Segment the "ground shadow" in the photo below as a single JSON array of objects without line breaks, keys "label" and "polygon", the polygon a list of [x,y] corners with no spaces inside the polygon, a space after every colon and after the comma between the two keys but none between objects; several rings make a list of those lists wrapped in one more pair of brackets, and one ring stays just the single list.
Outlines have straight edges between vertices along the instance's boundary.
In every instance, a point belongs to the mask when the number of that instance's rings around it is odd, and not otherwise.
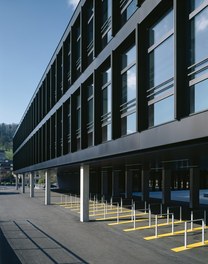
[{"label": "ground shadow", "polygon": [[0,228],[0,264],[21,264],[21,263],[13,250],[7,241],[3,233]]}]

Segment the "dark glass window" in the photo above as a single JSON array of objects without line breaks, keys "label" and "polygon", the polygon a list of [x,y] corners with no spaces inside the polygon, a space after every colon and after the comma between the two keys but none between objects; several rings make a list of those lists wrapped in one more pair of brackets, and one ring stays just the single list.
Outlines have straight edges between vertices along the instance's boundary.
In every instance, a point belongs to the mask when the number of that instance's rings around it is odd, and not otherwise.
[{"label": "dark glass window", "polygon": [[93,49],[94,51],[93,40],[94,36],[93,35],[93,25],[94,13],[93,2],[92,0],[88,2],[87,11],[87,63],[88,65],[92,62],[93,58]]},{"label": "dark glass window", "polygon": [[191,0],[191,11],[192,11],[199,7],[205,0]]},{"label": "dark glass window", "polygon": [[71,107],[70,98],[68,102],[67,113],[68,111],[67,120],[67,132],[68,148],[68,152],[72,151],[71,150]]},{"label": "dark glass window", "polygon": [[87,125],[88,143],[88,147],[93,145],[94,126],[94,102],[93,89],[93,85],[92,83],[87,86]]},{"label": "dark glass window", "polygon": [[102,11],[101,9],[102,14],[102,18],[101,35],[101,45],[102,49],[104,48],[111,39],[112,38],[111,31],[111,14],[112,4],[112,0],[102,0]]},{"label": "dark glass window", "polygon": [[195,4],[199,4],[196,6],[199,7],[196,11],[190,14],[191,39],[190,52],[190,65],[188,68],[188,74],[190,82],[189,81],[190,87],[190,112],[192,113],[208,109],[208,105],[204,98],[207,98],[207,92],[208,86],[207,88],[208,68],[208,6],[199,5],[204,1],[195,1]]},{"label": "dark glass window", "polygon": [[80,94],[77,94],[76,99],[76,142],[77,144],[76,145],[78,151],[81,147],[81,101]]},{"label": "dark glass window", "polygon": [[205,80],[196,84],[191,87],[191,111],[192,113],[202,111],[208,109],[208,79]]},{"label": "dark glass window", "polygon": [[149,29],[149,47],[148,51],[149,55],[149,88],[147,91],[147,95],[149,111],[149,126],[153,126],[161,124],[170,121],[174,119],[174,78],[174,39],[173,16],[173,10],[171,10],[151,27]]},{"label": "dark glass window", "polygon": [[101,118],[102,132],[102,142],[107,141],[112,139],[111,126],[111,110],[112,100],[111,93],[112,95],[111,84],[111,68],[106,69],[108,70],[102,72],[102,94],[101,92],[102,100],[102,114]]},{"label": "dark glass window", "polygon": [[75,57],[76,69],[75,74],[76,72],[75,76],[77,79],[81,73],[81,39],[80,22],[78,18],[78,21],[76,23],[74,32],[75,36],[75,46],[74,44]]},{"label": "dark glass window", "polygon": [[137,8],[137,0],[120,0],[120,4],[121,20],[121,26],[123,26],[126,22],[132,15],[136,10]]},{"label": "dark glass window", "polygon": [[121,55],[121,62],[122,60],[121,67],[122,65],[121,72],[121,100],[120,104],[121,122],[121,136],[136,132],[136,49],[134,44],[132,47],[131,47]]}]

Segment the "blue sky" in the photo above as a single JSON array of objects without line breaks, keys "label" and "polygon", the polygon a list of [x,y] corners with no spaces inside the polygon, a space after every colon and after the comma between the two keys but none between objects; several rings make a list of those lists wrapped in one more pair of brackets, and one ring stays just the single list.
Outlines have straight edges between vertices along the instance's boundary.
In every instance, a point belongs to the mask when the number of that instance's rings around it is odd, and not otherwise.
[{"label": "blue sky", "polygon": [[74,10],[79,0],[0,0],[0,123],[19,123],[30,100],[58,44],[64,32]]}]

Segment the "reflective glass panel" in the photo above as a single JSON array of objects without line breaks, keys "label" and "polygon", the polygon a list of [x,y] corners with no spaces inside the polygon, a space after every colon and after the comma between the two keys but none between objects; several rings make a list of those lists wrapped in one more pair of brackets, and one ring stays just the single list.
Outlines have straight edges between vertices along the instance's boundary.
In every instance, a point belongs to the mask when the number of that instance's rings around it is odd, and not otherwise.
[{"label": "reflective glass panel", "polygon": [[136,113],[135,113],[128,115],[122,118],[121,123],[121,132],[122,136],[125,135],[126,135],[136,132]]},{"label": "reflective glass panel", "polygon": [[107,113],[111,112],[111,85],[107,86],[104,90],[103,88],[102,94],[103,108],[103,115]]},{"label": "reflective glass panel", "polygon": [[170,121],[174,119],[174,96],[170,96],[158,102],[157,102],[149,107],[149,118],[150,126],[154,126],[157,125]]},{"label": "reflective glass panel", "polygon": [[191,111],[192,113],[201,111],[207,109],[208,109],[208,79],[206,80],[201,82],[191,87]]},{"label": "reflective glass panel", "polygon": [[103,143],[104,141],[108,141],[111,140],[112,136],[111,135],[111,124],[109,124],[107,125],[102,127],[102,139]]},{"label": "reflective glass panel", "polygon": [[131,100],[136,98],[136,66],[134,66],[131,68],[126,72],[122,75],[122,97],[121,104],[123,104]]},{"label": "reflective glass panel", "polygon": [[192,24],[192,33],[193,31],[192,38],[192,55],[191,53],[192,63],[190,64],[196,64],[194,63],[199,62],[204,59],[208,57],[208,8],[206,8],[202,11],[193,19]]},{"label": "reflective glass panel", "polygon": [[149,57],[150,61],[150,81],[149,79],[150,84],[150,88],[156,86],[169,79],[173,77],[174,73],[174,40],[173,36],[171,36],[165,41],[151,52]]},{"label": "reflective glass panel", "polygon": [[102,73],[102,85],[104,85],[109,82],[110,82],[111,78],[111,68],[108,69],[108,70]]},{"label": "reflective glass panel", "polygon": [[88,91],[87,94],[88,98],[92,96],[93,94],[93,85],[92,84],[87,87]]},{"label": "reflective glass panel", "polygon": [[112,0],[102,0],[102,23],[104,24],[109,17],[111,17],[111,10]]},{"label": "reflective glass panel", "polygon": [[199,7],[205,0],[192,0],[191,3],[191,11],[192,11]]},{"label": "reflective glass panel", "polygon": [[126,53],[122,54],[122,69],[123,69],[129,65],[133,62],[135,62],[136,58],[136,47],[135,45],[129,49]]},{"label": "reflective glass panel", "polygon": [[80,129],[81,125],[81,112],[79,108],[77,111],[77,124],[76,129]]},{"label": "reflective glass panel", "polygon": [[157,42],[166,34],[172,29],[173,29],[173,10],[171,10],[158,22],[149,29],[149,45],[151,46]]},{"label": "reflective glass panel", "polygon": [[125,10],[124,9],[121,15],[121,25],[124,25],[126,22],[132,15],[136,10],[137,8],[137,0],[132,0]]},{"label": "reflective glass panel", "polygon": [[89,123],[93,122],[93,100],[92,98],[89,102],[88,100],[88,115],[87,122]]}]

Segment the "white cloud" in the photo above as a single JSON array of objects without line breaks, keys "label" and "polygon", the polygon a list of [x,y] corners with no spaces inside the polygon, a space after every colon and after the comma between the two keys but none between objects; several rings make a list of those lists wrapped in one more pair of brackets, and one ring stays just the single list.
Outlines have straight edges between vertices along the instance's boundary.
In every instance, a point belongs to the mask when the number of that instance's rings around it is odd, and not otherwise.
[{"label": "white cloud", "polygon": [[202,13],[198,18],[196,21],[196,30],[199,31],[203,31],[207,29],[208,25],[208,8],[206,11],[206,8],[204,12],[202,12]]},{"label": "white cloud", "polygon": [[70,7],[71,5],[73,8],[74,9],[75,9],[79,2],[79,0],[67,0]]}]

